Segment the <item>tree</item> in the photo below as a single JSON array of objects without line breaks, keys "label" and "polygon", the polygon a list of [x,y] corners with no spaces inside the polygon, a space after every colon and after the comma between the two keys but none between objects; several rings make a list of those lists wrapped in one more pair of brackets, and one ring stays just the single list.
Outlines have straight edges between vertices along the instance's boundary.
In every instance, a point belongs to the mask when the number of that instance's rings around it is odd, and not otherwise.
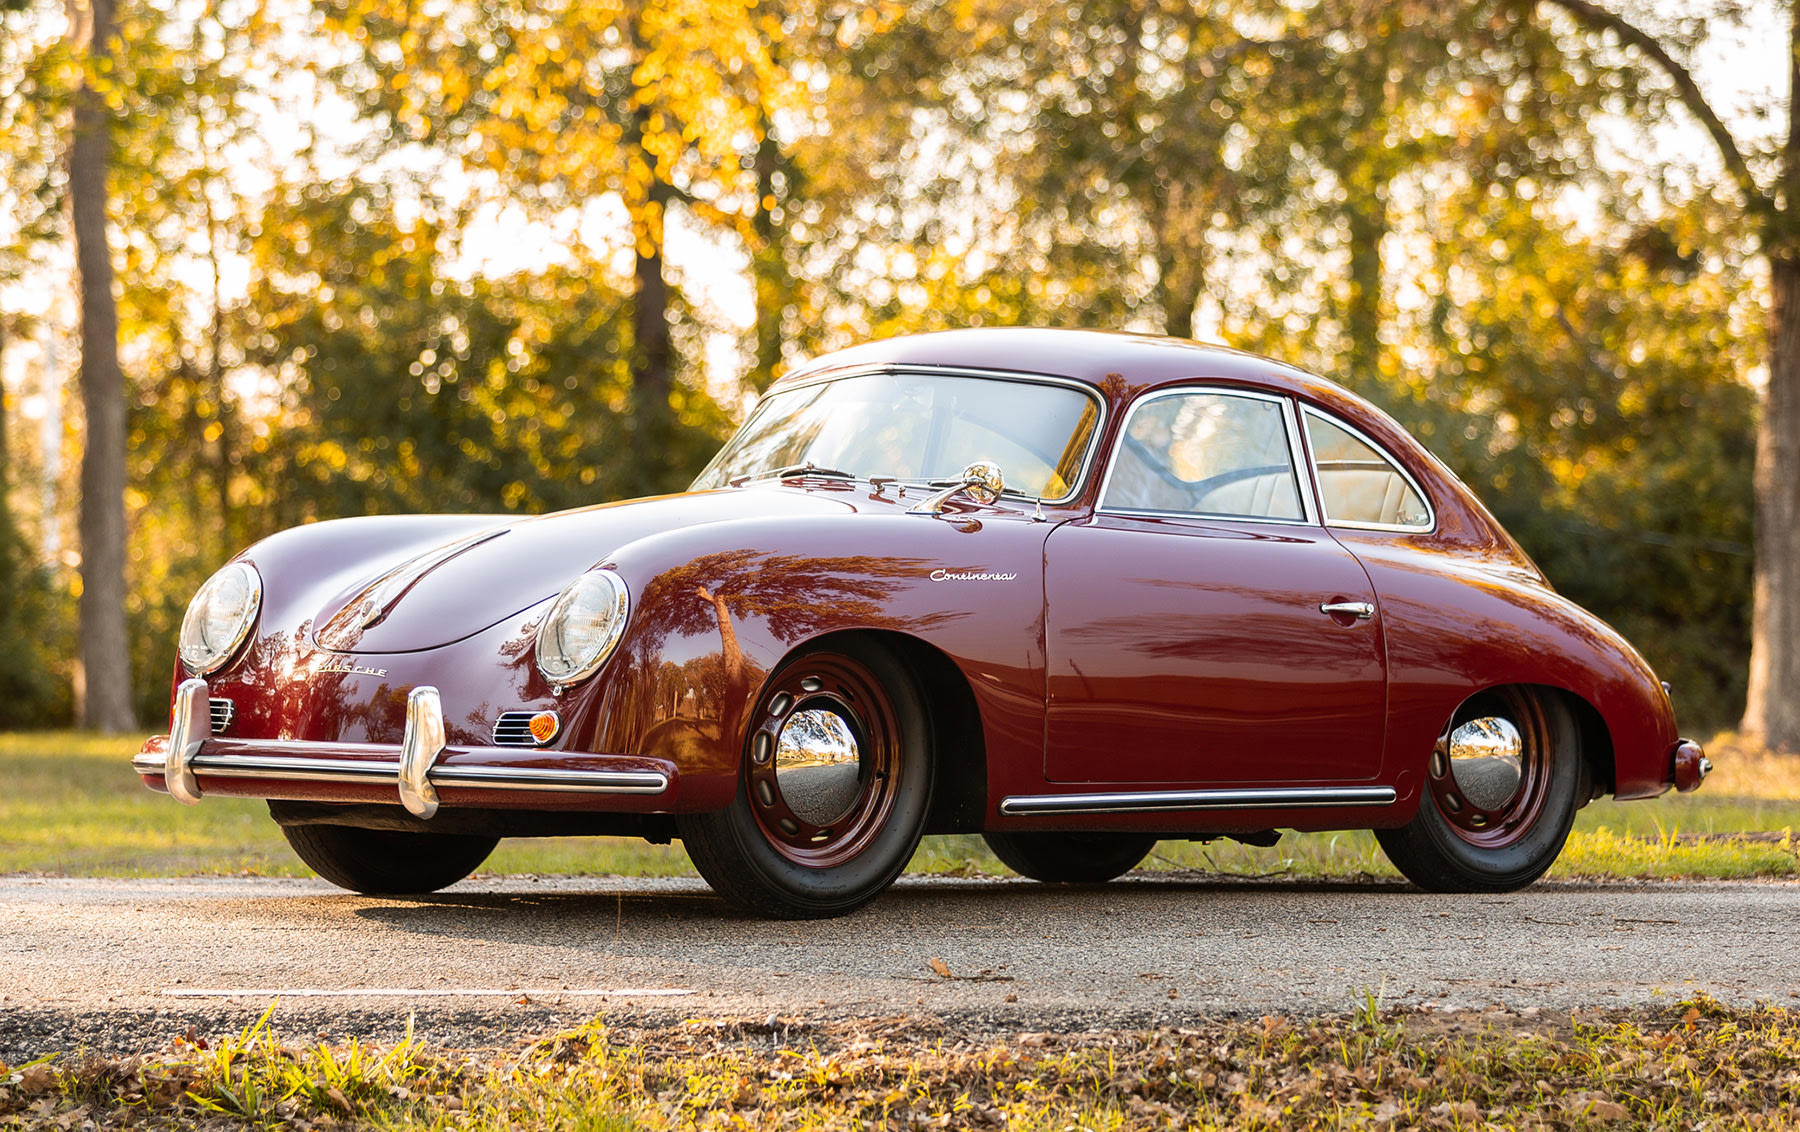
[{"label": "tree", "polygon": [[1601,211],[1578,224],[1560,216],[1556,198],[1497,196],[1475,181],[1430,206],[1435,228],[1455,234],[1414,267],[1413,284],[1438,296],[1434,305],[1398,323],[1398,334],[1428,378],[1389,406],[1479,493],[1565,595],[1605,618],[1639,647],[1658,674],[1670,681],[1684,727],[1730,725],[1742,708],[1749,643],[1755,393],[1739,376],[1761,360],[1761,344],[1741,330],[1755,318],[1747,250],[1732,239],[1733,210],[1706,196],[1647,212],[1619,191],[1597,198]]},{"label": "tree", "polygon": [[75,100],[68,163],[71,227],[74,234],[81,317],[80,387],[85,423],[81,476],[80,520],[81,566],[79,665],[75,690],[78,724],[112,734],[136,729],[126,614],[126,550],[125,491],[126,405],[124,376],[119,361],[119,335],[107,217],[108,179],[112,148],[111,76],[117,39],[114,0],[88,0],[83,20],[71,22],[71,35],[83,49],[84,72]]},{"label": "tree", "polygon": [[631,372],[623,482],[631,495],[676,490],[694,471],[685,407],[706,401],[703,391],[678,381],[673,292],[666,277],[665,246],[669,217],[674,208],[733,232],[746,228],[753,210],[754,153],[778,77],[773,75],[768,44],[780,34],[780,22],[758,11],[753,0],[685,0],[667,3],[574,0],[558,6],[554,21],[532,3],[464,3],[429,12],[396,0],[333,0],[332,24],[359,37],[364,58],[336,76],[370,116],[392,122],[411,139],[436,146],[470,166],[498,171],[551,211],[583,206],[610,192],[628,215],[631,258],[631,336],[625,344]]},{"label": "tree", "polygon": [[1743,229],[1754,236],[1769,267],[1771,301],[1767,320],[1768,380],[1757,432],[1754,603],[1749,681],[1741,730],[1775,749],[1800,753],[1800,96],[1800,4],[1787,3],[1790,81],[1785,140],[1771,160],[1754,161],[1723,121],[1680,58],[1704,33],[1704,24],[1691,24],[1685,33],[1660,38],[1620,14],[1591,0],[1541,0],[1542,6],[1565,14],[1579,29],[1595,37],[1597,50],[1615,43],[1641,58],[1667,81],[1670,96],[1695,118],[1716,148],[1727,180],[1740,199]]}]

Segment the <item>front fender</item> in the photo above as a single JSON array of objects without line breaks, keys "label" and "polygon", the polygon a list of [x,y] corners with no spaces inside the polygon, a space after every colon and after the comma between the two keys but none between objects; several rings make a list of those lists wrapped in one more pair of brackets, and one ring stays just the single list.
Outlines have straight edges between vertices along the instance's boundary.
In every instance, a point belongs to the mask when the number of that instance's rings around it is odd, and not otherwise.
[{"label": "front fender", "polygon": [[1042,556],[1048,525],[1006,512],[941,519],[896,511],[891,514],[718,523],[659,534],[622,547],[605,563],[623,576],[634,597],[631,624],[592,695],[592,749],[672,759],[681,767],[688,790],[706,778],[725,803],[734,791],[751,708],[781,659],[823,635],[848,631],[884,631],[929,642],[950,656],[968,679],[980,707],[988,758],[1037,770],[1043,745]]}]

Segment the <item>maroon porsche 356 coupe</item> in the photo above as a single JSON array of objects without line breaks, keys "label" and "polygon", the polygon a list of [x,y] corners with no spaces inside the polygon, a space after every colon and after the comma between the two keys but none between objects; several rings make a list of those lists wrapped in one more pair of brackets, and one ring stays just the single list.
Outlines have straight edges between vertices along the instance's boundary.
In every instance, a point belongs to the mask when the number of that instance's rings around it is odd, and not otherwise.
[{"label": "maroon porsche 356 coupe", "polygon": [[687,493],[541,516],[366,516],[292,529],[249,548],[202,586],[181,628],[171,735],[151,739],[133,762],[146,784],[192,805],[206,795],[262,797],[300,857],[330,882],[369,893],[429,892],[468,875],[504,836],[590,834],[680,838],[706,881],[733,903],[772,916],[843,914],[873,899],[902,871],[924,832],[981,832],[1003,862],[1039,881],[1103,882],[1135,866],[1158,838],[1273,840],[1275,830],[1371,829],[1405,876],[1432,891],[1507,891],[1533,882],[1558,856],[1577,809],[1594,797],[1645,798],[1698,786],[1710,764],[1678,735],[1666,689],[1619,634],[1554,592],[1538,569],[1455,477],[1384,414],[1330,382],[1260,357],[1176,340],[1074,331],[959,331],[874,343],[822,358],[779,381]]}]

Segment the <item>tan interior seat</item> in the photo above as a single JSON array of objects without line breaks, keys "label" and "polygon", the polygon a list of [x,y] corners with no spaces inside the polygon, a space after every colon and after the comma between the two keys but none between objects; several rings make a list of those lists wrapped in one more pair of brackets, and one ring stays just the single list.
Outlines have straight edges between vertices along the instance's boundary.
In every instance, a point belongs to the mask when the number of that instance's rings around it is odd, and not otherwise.
[{"label": "tan interior seat", "polygon": [[1321,469],[1320,485],[1327,516],[1338,521],[1399,525],[1403,523],[1403,509],[1409,490],[1403,478],[1392,470],[1356,469]]},{"label": "tan interior seat", "polygon": [[1292,477],[1283,471],[1253,476],[1227,484],[1208,492],[1198,500],[1195,510],[1202,513],[1265,518],[1298,519],[1299,515]]}]

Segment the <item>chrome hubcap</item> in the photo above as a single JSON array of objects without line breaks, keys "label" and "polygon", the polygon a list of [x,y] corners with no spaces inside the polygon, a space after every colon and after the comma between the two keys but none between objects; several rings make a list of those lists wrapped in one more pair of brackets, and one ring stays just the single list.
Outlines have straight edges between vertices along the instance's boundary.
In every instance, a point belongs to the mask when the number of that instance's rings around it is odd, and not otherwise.
[{"label": "chrome hubcap", "polygon": [[1479,810],[1500,811],[1517,795],[1523,776],[1521,761],[1523,739],[1517,727],[1505,717],[1487,716],[1465,722],[1453,731],[1448,740],[1449,768],[1458,792]]},{"label": "chrome hubcap", "polygon": [[849,724],[834,711],[813,707],[794,713],[783,723],[775,751],[775,774],[781,795],[796,818],[815,826],[827,826],[848,814],[861,793],[859,747]]}]

